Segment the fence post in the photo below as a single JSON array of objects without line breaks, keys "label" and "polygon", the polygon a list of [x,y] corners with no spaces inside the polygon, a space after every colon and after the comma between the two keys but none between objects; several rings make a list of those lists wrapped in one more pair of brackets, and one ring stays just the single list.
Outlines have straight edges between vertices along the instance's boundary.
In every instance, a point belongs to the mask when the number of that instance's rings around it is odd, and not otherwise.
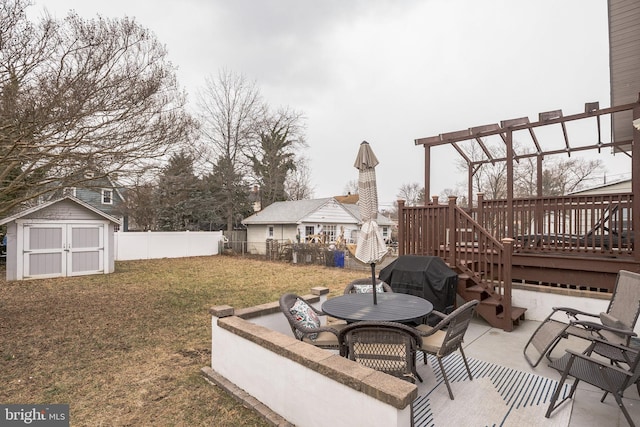
[{"label": "fence post", "polygon": [[513,330],[512,311],[512,259],[514,238],[503,238],[502,243],[504,248],[503,267],[503,274],[504,288],[503,293],[504,323],[503,331],[509,332]]}]

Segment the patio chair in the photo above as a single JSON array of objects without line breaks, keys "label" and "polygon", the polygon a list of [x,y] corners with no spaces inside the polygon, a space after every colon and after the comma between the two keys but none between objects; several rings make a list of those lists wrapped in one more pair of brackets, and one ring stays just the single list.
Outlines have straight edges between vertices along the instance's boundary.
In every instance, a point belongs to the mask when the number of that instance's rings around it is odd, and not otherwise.
[{"label": "patio chair", "polygon": [[[564,356],[550,363],[549,366],[559,371],[563,375],[553,395],[546,413],[544,417],[549,418],[554,410],[567,400],[574,397],[579,382],[582,381],[601,389],[604,393],[600,401],[603,402],[607,395],[611,393],[629,424],[634,427],[634,422],[622,401],[623,393],[627,388],[635,383],[640,395],[640,350],[594,338],[588,349],[583,353],[579,353],[572,350],[567,350]],[[562,388],[568,377],[573,377],[574,381],[569,393],[564,399],[557,403]],[[600,354],[610,354],[621,360],[612,364],[610,360],[591,357],[596,352]]]},{"label": "patio chair", "polygon": [[416,370],[415,361],[416,352],[422,342],[421,337],[414,328],[395,322],[362,321],[347,325],[339,333],[338,338],[340,345],[340,355],[368,367],[414,383],[416,379],[423,382]]},{"label": "patio chair", "polygon": [[[598,314],[590,313],[567,307],[554,307],[551,313],[534,332],[526,344],[523,350],[524,357],[532,367],[536,367],[545,355],[551,361],[551,353],[562,338],[566,338],[571,335],[589,340],[596,337],[618,344],[628,345],[640,311],[640,274],[627,271],[620,270],[617,277],[612,297],[606,312]],[[600,320],[600,323],[585,320],[584,317]],[[562,318],[562,314],[566,315],[567,319]],[[532,350],[537,350],[537,354]]]},{"label": "patio chair", "polygon": [[[372,293],[373,288],[372,284],[372,280],[370,277],[368,278],[357,279],[351,282],[346,286],[344,290],[344,294],[357,293]],[[378,279],[376,282],[377,292],[393,292],[392,288],[385,282]]]},{"label": "patio chair", "polygon": [[423,324],[416,327],[422,337],[422,344],[417,350],[423,352],[425,365],[427,361],[426,353],[436,356],[437,360],[447,387],[450,399],[455,400],[441,359],[443,359],[457,350],[459,350],[463,360],[469,379],[473,379],[467,360],[462,347],[463,339],[479,301],[477,300],[471,300],[447,315],[435,310],[431,312],[442,319],[433,327]]},{"label": "patio chair", "polygon": [[288,321],[294,335],[298,339],[321,348],[337,350],[339,348],[338,337],[338,331],[347,324],[341,323],[337,323],[330,326],[321,326],[320,317],[327,315],[309,304],[297,295],[292,293],[288,293],[281,296],[279,300],[280,309]]}]

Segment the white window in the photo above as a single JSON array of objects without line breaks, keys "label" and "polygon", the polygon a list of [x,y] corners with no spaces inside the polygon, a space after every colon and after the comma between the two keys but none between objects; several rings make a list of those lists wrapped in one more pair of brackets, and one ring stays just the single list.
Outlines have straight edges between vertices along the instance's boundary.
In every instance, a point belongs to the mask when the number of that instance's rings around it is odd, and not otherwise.
[{"label": "white window", "polygon": [[336,241],[336,225],[324,225],[323,230],[325,237],[324,241],[327,243]]},{"label": "white window", "polygon": [[271,225],[267,227],[267,237],[269,238],[273,238],[274,236],[274,227],[275,226]]},{"label": "white window", "polygon": [[102,204],[113,204],[113,191],[109,189],[103,189],[102,192]]}]

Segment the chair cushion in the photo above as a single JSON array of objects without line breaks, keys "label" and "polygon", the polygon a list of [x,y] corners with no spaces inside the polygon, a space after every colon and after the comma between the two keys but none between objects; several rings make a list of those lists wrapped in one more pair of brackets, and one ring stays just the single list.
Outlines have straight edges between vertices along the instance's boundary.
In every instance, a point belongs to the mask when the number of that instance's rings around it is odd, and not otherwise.
[{"label": "chair cushion", "polygon": [[[373,288],[371,284],[354,284],[353,287],[355,291],[355,293],[372,293]],[[378,293],[382,293],[385,291],[381,282],[380,282],[376,284],[376,292]]]},{"label": "chair cushion", "polygon": [[[437,354],[443,343],[446,336],[446,331],[439,330],[431,335],[422,337],[422,346],[418,349],[433,354]],[[432,329],[430,326],[422,324],[417,326],[416,328],[423,332],[428,332]]]},{"label": "chair cushion", "polygon": [[[320,320],[315,312],[306,302],[299,298],[298,298],[294,304],[290,309],[290,312],[294,317],[296,324],[306,328],[313,329],[320,327]],[[308,337],[313,340],[317,339],[318,334],[309,334]],[[301,334],[297,337],[299,338],[303,335]]]},{"label": "chair cushion", "polygon": [[619,329],[629,329],[626,325],[613,316],[607,313],[601,311],[600,316],[600,320],[603,325],[614,328]]}]

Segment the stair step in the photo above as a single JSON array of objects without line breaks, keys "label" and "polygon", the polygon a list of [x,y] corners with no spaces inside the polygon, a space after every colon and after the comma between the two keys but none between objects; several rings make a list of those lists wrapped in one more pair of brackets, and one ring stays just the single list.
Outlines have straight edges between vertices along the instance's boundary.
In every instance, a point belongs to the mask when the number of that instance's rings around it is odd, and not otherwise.
[{"label": "stair step", "polygon": [[[512,308],[511,317],[512,321],[515,321],[519,319],[527,310],[526,308],[513,306]],[[502,313],[497,314],[497,318],[504,319],[504,312],[500,312]]]},{"label": "stair step", "polygon": [[497,299],[494,297],[488,297],[480,301],[480,304],[488,305],[496,307],[497,306],[501,305],[501,301]]},{"label": "stair step", "polygon": [[482,286],[477,284],[469,287],[465,287],[465,291],[472,292],[482,293],[488,291]]}]

